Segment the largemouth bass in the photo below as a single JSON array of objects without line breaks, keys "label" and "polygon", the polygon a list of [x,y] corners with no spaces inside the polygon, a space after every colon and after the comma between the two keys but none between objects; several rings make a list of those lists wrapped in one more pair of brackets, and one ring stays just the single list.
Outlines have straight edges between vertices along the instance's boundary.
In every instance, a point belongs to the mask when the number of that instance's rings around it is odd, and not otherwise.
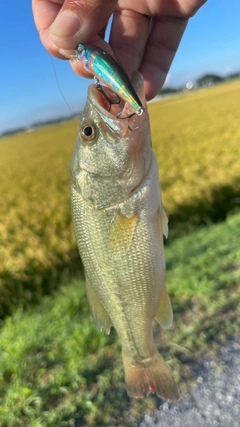
[{"label": "largemouth bass", "polygon": [[166,364],[156,348],[153,340],[152,323],[154,317],[163,328],[171,327],[172,320],[172,307],[164,284],[165,266],[163,242],[163,233],[167,236],[168,230],[167,220],[162,205],[157,162],[151,147],[150,125],[145,100],[142,75],[134,73],[132,83],[146,111],[142,116],[136,115],[124,120],[116,117],[119,112],[131,113],[135,110],[123,101],[117,105],[116,95],[110,88],[104,88],[101,92],[96,85],[89,86],[87,102],[81,120],[71,168],[71,206],[76,239],[85,270],[87,294],[93,316],[98,326],[109,334],[112,324],[116,329],[121,341],[127,391],[130,396],[140,397],[153,391],[164,399],[175,400],[179,398],[178,389]]}]

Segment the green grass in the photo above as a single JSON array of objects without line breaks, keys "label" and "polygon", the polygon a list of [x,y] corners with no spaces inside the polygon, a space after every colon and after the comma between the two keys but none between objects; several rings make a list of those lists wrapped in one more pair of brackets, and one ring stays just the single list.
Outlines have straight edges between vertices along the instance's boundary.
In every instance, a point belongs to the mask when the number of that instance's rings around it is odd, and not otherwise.
[{"label": "green grass", "polygon": [[[0,316],[2,320],[0,332],[0,427],[13,427],[114,426],[134,427],[142,413],[154,411],[160,400],[154,396],[142,400],[129,399],[125,391],[120,344],[113,330],[109,337],[96,329],[90,314],[85,294],[83,278],[73,279],[73,274],[80,273],[82,268],[74,239],[69,204],[69,167],[76,136],[75,125],[71,122],[38,129],[33,132],[0,138],[0,191],[3,196],[0,200]],[[168,362],[184,394],[187,382],[192,380],[192,368],[201,352],[215,353],[221,343],[239,331],[240,315],[240,220],[239,209],[240,179],[240,130],[238,113],[240,105],[240,80],[180,96],[149,105],[154,149],[159,163],[164,204],[170,219],[170,238],[166,245],[167,283],[174,311],[174,323],[171,331],[163,332],[155,325],[155,339],[164,358]],[[209,225],[228,219],[218,225]]]},{"label": "green grass", "polygon": [[[73,231],[69,203],[69,182],[71,157],[76,137],[76,125],[71,121],[37,129],[30,133],[22,133],[6,137],[0,139],[0,319],[10,314],[18,307],[26,307],[41,300],[42,296],[53,292],[62,282],[81,269]],[[170,219],[170,239],[202,224],[209,224],[224,220],[229,211],[239,211],[240,177],[240,130],[239,121],[240,99],[240,80],[211,88],[179,96],[149,105],[154,150],[157,156],[160,172],[164,206]]]},{"label": "green grass", "polygon": [[[76,280],[49,297],[44,297],[39,305],[25,311],[19,309],[13,316],[6,319],[0,331],[0,426],[5,427],[53,427],[73,426],[76,419],[84,426],[136,426],[137,421],[144,412],[152,412],[160,400],[151,396],[142,400],[128,399],[125,390],[119,340],[113,331],[109,338],[97,330],[90,315],[82,282]],[[191,363],[196,360],[201,352],[214,352],[227,337],[239,332],[240,320],[240,215],[233,215],[224,223],[200,230],[175,240],[166,248],[167,272],[167,283],[174,309],[174,325],[170,331],[159,333],[159,328],[155,327],[155,338],[161,352],[171,367],[183,393],[185,389],[185,383],[191,376]]]}]

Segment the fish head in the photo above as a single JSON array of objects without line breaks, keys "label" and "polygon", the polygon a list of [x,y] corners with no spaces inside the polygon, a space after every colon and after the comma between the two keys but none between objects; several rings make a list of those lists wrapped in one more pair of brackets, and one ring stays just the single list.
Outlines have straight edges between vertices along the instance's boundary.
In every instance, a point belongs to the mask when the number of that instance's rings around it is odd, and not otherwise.
[{"label": "fish head", "polygon": [[143,79],[140,73],[137,72],[132,75],[132,83],[142,103],[145,108],[145,112],[140,116],[136,114],[132,115],[134,112],[133,108],[112,90],[103,86],[93,85],[89,85],[87,101],[80,122],[77,142],[73,159],[72,168],[72,174],[82,171],[88,175],[88,181],[95,180],[109,180],[109,187],[113,181],[116,183],[124,190],[118,194],[125,197],[128,193],[137,188],[144,178],[150,166],[151,160],[151,141],[149,120],[144,92]]}]

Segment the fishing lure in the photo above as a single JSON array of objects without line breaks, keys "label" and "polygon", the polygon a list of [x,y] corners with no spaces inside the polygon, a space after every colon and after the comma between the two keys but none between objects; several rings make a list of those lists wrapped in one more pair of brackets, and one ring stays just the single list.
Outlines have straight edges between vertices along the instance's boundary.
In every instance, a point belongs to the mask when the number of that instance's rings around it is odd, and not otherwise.
[{"label": "fishing lure", "polygon": [[[77,60],[83,65],[85,69],[93,73],[98,83],[100,81],[106,86],[110,88],[124,100],[130,104],[139,116],[143,114],[145,110],[138,96],[133,87],[127,74],[120,64],[109,54],[100,48],[88,45],[79,44],[75,50]],[[131,115],[127,117],[133,116]]]}]

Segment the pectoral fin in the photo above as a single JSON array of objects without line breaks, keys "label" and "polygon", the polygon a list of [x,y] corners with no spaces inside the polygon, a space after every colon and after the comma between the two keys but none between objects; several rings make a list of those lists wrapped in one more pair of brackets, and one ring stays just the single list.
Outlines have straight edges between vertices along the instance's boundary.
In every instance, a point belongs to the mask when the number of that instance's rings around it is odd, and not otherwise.
[{"label": "pectoral fin", "polygon": [[159,305],[157,313],[155,317],[156,321],[163,327],[161,328],[167,329],[171,327],[172,323],[173,316],[171,304],[169,296],[165,287],[164,289],[161,293]]},{"label": "pectoral fin", "polygon": [[111,252],[115,253],[124,250],[128,249],[131,245],[135,229],[138,219],[138,214],[136,214],[130,218],[128,218],[121,214],[117,214],[117,216],[113,224],[109,234],[109,247]]},{"label": "pectoral fin", "polygon": [[111,333],[110,332],[111,326],[111,320],[108,314],[104,308],[96,295],[92,289],[92,287],[87,277],[86,280],[86,288],[88,299],[93,317],[96,323],[100,330],[104,329],[107,334]]}]

